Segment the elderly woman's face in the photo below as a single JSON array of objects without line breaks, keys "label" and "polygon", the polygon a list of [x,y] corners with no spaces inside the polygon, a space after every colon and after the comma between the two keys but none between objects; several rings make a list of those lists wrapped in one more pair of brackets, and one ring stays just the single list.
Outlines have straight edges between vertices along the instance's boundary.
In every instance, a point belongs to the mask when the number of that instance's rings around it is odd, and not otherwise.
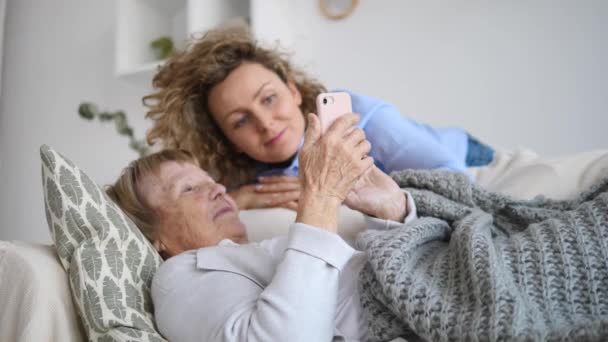
[{"label": "elderly woman's face", "polygon": [[257,161],[268,163],[276,163],[286,161],[296,153],[301,142],[305,128],[305,121],[299,106],[302,102],[301,94],[293,82],[284,83],[277,74],[256,63],[243,63],[229,74],[225,80],[213,87],[210,92],[208,101],[210,110],[216,123],[238,151],[246,154]]},{"label": "elderly woman's face", "polygon": [[247,241],[245,227],[239,219],[237,206],[223,186],[218,184],[204,171],[194,164],[188,163],[166,162],[161,165],[159,175],[149,175],[144,177],[138,188],[139,193],[147,204],[158,213],[160,220],[160,230],[155,246],[161,251],[171,256],[188,250],[217,245],[222,239],[230,239],[235,242],[240,243]]}]

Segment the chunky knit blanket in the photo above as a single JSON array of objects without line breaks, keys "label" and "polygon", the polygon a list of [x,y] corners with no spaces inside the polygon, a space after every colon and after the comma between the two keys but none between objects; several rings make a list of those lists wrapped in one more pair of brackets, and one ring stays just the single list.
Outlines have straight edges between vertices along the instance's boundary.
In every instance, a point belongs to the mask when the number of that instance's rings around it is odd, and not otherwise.
[{"label": "chunky knit blanket", "polygon": [[410,170],[392,174],[393,178],[414,197],[420,219],[393,230],[364,232],[358,237],[357,246],[368,253],[369,259],[360,276],[361,301],[368,318],[370,341],[387,341],[399,336],[414,340],[446,341],[547,340],[608,341],[608,177],[576,199],[569,201],[555,201],[538,197],[529,201],[522,201],[486,191],[471,184],[466,176],[450,172]]}]

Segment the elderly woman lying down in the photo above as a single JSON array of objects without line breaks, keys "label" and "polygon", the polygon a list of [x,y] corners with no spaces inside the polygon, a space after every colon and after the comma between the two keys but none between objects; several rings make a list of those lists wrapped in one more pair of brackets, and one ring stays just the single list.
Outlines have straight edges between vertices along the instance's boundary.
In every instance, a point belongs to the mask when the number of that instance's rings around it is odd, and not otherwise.
[{"label": "elderly woman lying down", "polygon": [[354,209],[375,217],[369,219],[371,226],[383,228],[416,218],[414,204],[392,179],[374,166],[371,158],[367,156],[370,146],[361,130],[352,128],[359,118],[353,114],[344,116],[321,137],[317,116],[311,115],[300,157],[302,190],[296,221],[290,228],[288,236],[248,244],[244,226],[239,220],[236,206],[222,185],[215,183],[188,152],[173,150],[164,151],[133,162],[108,193],[135,221],[166,260],[153,279],[152,291],[158,328],[170,341],[329,341],[339,335],[349,341],[366,340],[366,322],[363,318],[357,291],[358,274],[364,262],[363,254],[352,249],[337,234],[337,211],[342,202]]},{"label": "elderly woman lying down", "polygon": [[[153,279],[152,292],[159,329],[172,341],[327,341],[340,336],[347,340],[387,341],[397,337],[419,337],[432,341],[511,340],[544,340],[607,341],[608,332],[608,176],[574,200],[556,201],[540,198],[528,201],[517,200],[476,187],[464,174],[439,171],[405,170],[388,177],[374,167],[367,155],[369,145],[361,131],[350,129],[357,119],[347,115],[321,137],[317,117],[311,117],[300,157],[302,189],[296,222],[290,228],[288,236],[249,245],[234,204],[221,185],[217,185],[186,152],[166,151],[135,162],[108,192],[129,213],[166,260]],[[370,229],[360,234],[356,244],[365,254],[353,250],[335,234],[337,209],[341,203],[369,215]]]}]

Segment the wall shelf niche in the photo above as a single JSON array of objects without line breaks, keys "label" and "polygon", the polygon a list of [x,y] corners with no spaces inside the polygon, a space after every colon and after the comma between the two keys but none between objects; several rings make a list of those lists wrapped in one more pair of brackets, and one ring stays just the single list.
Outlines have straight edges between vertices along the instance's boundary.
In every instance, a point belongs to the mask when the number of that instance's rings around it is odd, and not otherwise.
[{"label": "wall shelf niche", "polygon": [[165,60],[159,60],[154,51],[150,46],[150,42],[163,36],[170,37],[177,49],[183,49],[188,38],[193,34],[203,32],[211,28],[231,22],[247,22],[250,14],[250,7],[249,0],[116,0],[117,13],[115,71],[116,76],[150,84],[152,77]]}]

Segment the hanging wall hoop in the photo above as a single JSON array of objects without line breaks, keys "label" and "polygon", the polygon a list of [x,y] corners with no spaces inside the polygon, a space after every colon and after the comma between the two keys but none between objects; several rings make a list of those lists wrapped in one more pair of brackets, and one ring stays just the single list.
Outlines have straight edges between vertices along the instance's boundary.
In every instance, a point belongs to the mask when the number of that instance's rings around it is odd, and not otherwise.
[{"label": "hanging wall hoop", "polygon": [[323,15],[332,20],[340,20],[345,18],[351,15],[354,11],[358,4],[359,0],[351,0],[349,5],[337,10],[330,5],[332,1],[330,0],[319,0],[320,9]]}]

